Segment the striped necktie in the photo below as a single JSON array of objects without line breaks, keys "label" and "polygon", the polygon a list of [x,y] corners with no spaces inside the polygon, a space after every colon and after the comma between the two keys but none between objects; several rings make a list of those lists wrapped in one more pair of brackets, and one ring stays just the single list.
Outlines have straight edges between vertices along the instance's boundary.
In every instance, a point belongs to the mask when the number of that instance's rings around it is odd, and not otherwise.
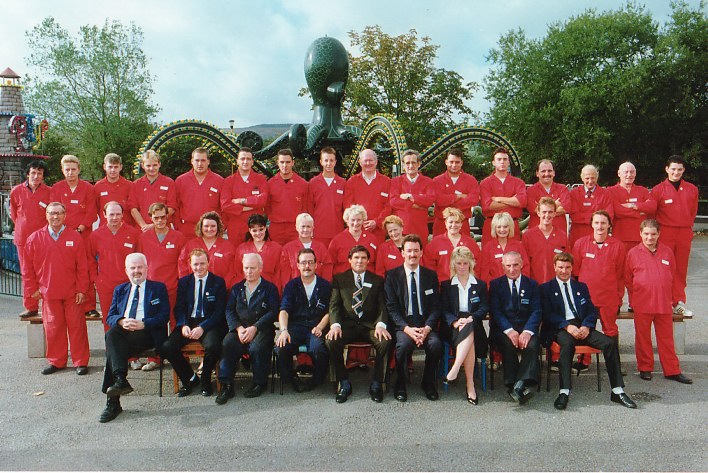
[{"label": "striped necktie", "polygon": [[363,316],[363,302],[362,298],[363,294],[363,288],[361,275],[357,275],[356,282],[356,289],[353,295],[352,302],[352,308],[359,319]]}]

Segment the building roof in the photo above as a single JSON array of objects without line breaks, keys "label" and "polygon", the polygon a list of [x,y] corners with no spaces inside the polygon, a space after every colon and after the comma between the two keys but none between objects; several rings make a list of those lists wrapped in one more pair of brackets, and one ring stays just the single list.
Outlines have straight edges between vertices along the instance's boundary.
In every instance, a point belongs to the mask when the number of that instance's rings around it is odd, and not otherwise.
[{"label": "building roof", "polygon": [[7,78],[15,78],[19,79],[21,77],[16,73],[9,67],[8,67],[0,73],[0,77]]}]

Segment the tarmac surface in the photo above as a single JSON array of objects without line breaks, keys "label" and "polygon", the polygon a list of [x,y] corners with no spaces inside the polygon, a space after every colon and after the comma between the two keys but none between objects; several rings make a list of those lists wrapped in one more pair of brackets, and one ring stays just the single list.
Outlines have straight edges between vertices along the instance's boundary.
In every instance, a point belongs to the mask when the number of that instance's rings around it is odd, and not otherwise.
[{"label": "tarmac surface", "polygon": [[179,400],[171,391],[171,370],[167,367],[164,397],[157,397],[158,373],[130,372],[129,379],[136,391],[121,399],[124,412],[108,425],[97,422],[106,400],[100,389],[104,362],[102,332],[99,322],[88,324],[92,353],[89,376],[78,377],[72,368],[47,376],[40,374],[46,360],[27,358],[26,325],[16,317],[21,310],[21,299],[0,295],[0,374],[0,426],[0,470],[422,470],[437,471],[501,470],[708,471],[708,375],[708,238],[694,241],[689,274],[688,304],[698,315],[687,321],[686,354],[680,356],[683,372],[695,380],[689,387],[663,378],[657,358],[653,382],[639,380],[636,369],[633,321],[619,321],[623,364],[628,371],[625,389],[640,406],[634,411],[610,402],[610,387],[602,365],[602,393],[596,391],[594,366],[575,380],[568,410],[560,412],[552,407],[558,388],[557,374],[552,375],[551,392],[545,393],[545,371],[542,390],[525,406],[516,406],[499,386],[501,375],[496,376],[497,390],[484,392],[477,381],[480,404],[474,407],[465,402],[464,382],[451,387],[437,402],[429,402],[418,387],[423,364],[417,354],[407,404],[397,402],[390,391],[382,404],[374,404],[368,397],[369,374],[355,370],[351,375],[355,392],[345,404],[335,404],[332,384],[298,395],[287,385],[283,396],[267,393],[254,400],[242,396],[250,378],[242,373],[237,381],[237,396],[222,407],[197,393]]}]

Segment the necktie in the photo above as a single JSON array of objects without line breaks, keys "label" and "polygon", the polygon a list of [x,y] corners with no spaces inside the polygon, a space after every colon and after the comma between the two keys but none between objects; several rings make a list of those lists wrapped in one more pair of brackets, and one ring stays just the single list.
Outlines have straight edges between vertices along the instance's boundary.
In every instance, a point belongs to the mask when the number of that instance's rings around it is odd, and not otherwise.
[{"label": "necktie", "polygon": [[203,317],[203,280],[199,279],[198,295],[196,309],[195,314],[196,318],[200,318]]},{"label": "necktie", "polygon": [[569,308],[571,312],[576,319],[578,318],[578,315],[575,307],[573,303],[573,300],[568,287],[568,283],[564,281],[564,289],[566,297],[568,302]]},{"label": "necktie", "polygon": [[140,287],[138,284],[136,287],[135,285],[135,290],[134,295],[132,299],[130,308],[129,313],[129,318],[134,319],[136,319],[137,315],[137,311],[139,302],[140,292]]},{"label": "necktie", "polygon": [[412,313],[413,317],[418,317],[420,314],[420,309],[418,299],[418,290],[416,281],[415,276],[415,272],[411,272],[411,289],[412,309]]},{"label": "necktie", "polygon": [[356,289],[353,295],[352,302],[352,308],[359,319],[363,316],[363,302],[362,298],[363,292],[363,288],[361,275],[357,275],[356,282]]},{"label": "necktie", "polygon": [[513,280],[512,281],[512,306],[514,311],[518,312],[519,310],[519,296],[518,291],[516,285],[517,280],[515,279]]},{"label": "necktie", "polygon": [[592,192],[594,191],[590,190],[587,190],[586,193],[586,198],[590,198],[592,196]]}]

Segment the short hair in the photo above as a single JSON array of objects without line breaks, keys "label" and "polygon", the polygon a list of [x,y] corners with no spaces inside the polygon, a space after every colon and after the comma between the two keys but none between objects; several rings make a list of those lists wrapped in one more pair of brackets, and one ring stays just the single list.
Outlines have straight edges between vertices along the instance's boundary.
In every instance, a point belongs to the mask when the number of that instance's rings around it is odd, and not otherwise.
[{"label": "short hair", "polygon": [[103,210],[105,214],[107,212],[107,208],[111,205],[117,205],[121,210],[121,212],[124,212],[125,209],[123,208],[122,204],[116,201],[110,201],[105,204],[104,203]]},{"label": "short hair", "polygon": [[510,156],[510,154],[508,150],[504,147],[498,147],[493,151],[492,156],[492,158],[493,160],[497,153],[498,154],[505,154],[508,156]]},{"label": "short hair", "polygon": [[654,219],[646,219],[640,223],[640,232],[645,228],[653,228],[657,230],[657,232],[660,232],[660,225],[658,221]]},{"label": "short hair", "polygon": [[314,219],[310,214],[305,212],[306,213],[301,213],[297,215],[295,222],[296,228],[302,223],[306,221],[307,221],[311,222],[314,227]]},{"label": "short hair", "polygon": [[476,261],[472,252],[468,247],[464,246],[459,246],[454,248],[451,254],[450,259],[449,266],[450,274],[453,275],[455,274],[455,264],[457,260],[462,259],[467,260],[470,264],[470,272],[472,275],[476,262]]},{"label": "short hair", "polygon": [[454,217],[458,220],[462,222],[464,222],[465,218],[464,214],[460,209],[453,207],[446,207],[443,211],[443,217],[445,220],[450,217]]},{"label": "short hair", "polygon": [[153,160],[158,162],[158,164],[161,160],[160,156],[155,150],[149,149],[151,150],[147,150],[142,154],[141,161],[143,162],[147,160]]},{"label": "short hair", "polygon": [[302,248],[298,251],[296,259],[298,263],[301,255],[306,254],[311,254],[316,262],[317,260],[315,251],[310,248]]},{"label": "short hair", "polygon": [[411,155],[415,155],[418,162],[420,163],[420,154],[417,150],[413,149],[407,149],[403,154],[401,161],[406,157]]},{"label": "short hair", "polygon": [[667,158],[666,162],[665,167],[669,167],[672,163],[679,164],[681,164],[685,169],[686,167],[686,162],[682,155],[673,155],[668,158]]},{"label": "short hair", "polygon": [[636,171],[636,167],[633,163],[629,161],[624,161],[618,168],[618,172],[625,168],[631,167],[632,168]]},{"label": "short hair", "polygon": [[45,210],[45,213],[48,212],[50,207],[61,207],[65,214],[66,212],[66,208],[63,203],[55,201],[54,202],[50,202],[47,206]]},{"label": "short hair", "polygon": [[536,209],[538,211],[542,205],[549,206],[547,207],[552,207],[554,211],[557,209],[557,204],[555,200],[551,197],[542,197],[538,202]]},{"label": "short hair", "polygon": [[424,248],[423,247],[421,237],[416,234],[407,234],[403,239],[402,243],[402,247],[405,248],[405,244],[409,242],[416,243],[419,245],[420,249]]},{"label": "short hair", "polygon": [[394,224],[398,225],[402,228],[404,227],[404,223],[402,219],[399,217],[395,215],[389,215],[383,220],[382,225],[382,229],[383,229],[385,233],[387,230],[386,226],[389,224]]},{"label": "short hair", "polygon": [[202,248],[195,248],[190,251],[189,256],[189,260],[191,264],[191,260],[192,256],[205,256],[207,259],[207,263],[209,260],[209,255],[207,251]]},{"label": "short hair", "polygon": [[246,152],[251,154],[252,155],[254,154],[251,148],[246,146],[244,146],[240,148],[237,154],[241,152]]},{"label": "short hair", "polygon": [[140,260],[141,261],[147,266],[148,262],[147,263],[147,258],[145,254],[139,252],[135,252],[127,255],[126,254],[125,261],[125,266],[127,267],[130,261],[136,260]]},{"label": "short hair", "polygon": [[31,169],[35,169],[42,170],[45,175],[48,173],[48,168],[45,162],[41,160],[33,160],[28,163],[25,168],[25,175],[28,176],[31,170]]},{"label": "short hair", "polygon": [[[270,240],[269,231],[267,227],[267,219],[264,215],[258,214],[252,214],[248,219],[247,223],[247,227],[249,230],[254,227],[259,226],[266,227],[264,241]],[[245,235],[245,241],[251,241],[254,239],[248,230]]]},{"label": "short hair", "polygon": [[69,154],[62,156],[60,163],[63,167],[63,165],[69,163],[73,163],[77,164],[80,169],[80,161],[78,157],[74,155],[70,155]]},{"label": "short hair", "polygon": [[256,260],[260,268],[264,267],[263,266],[263,260],[260,254],[256,253],[245,253],[242,257],[242,261],[241,259],[242,264],[248,258],[252,258]]},{"label": "short hair", "polygon": [[195,227],[195,234],[199,237],[203,237],[202,228],[204,220],[212,220],[216,221],[217,225],[217,239],[223,236],[225,230],[225,226],[220,216],[217,212],[213,211],[209,211],[202,214]]},{"label": "short hair", "polygon": [[115,153],[109,153],[105,155],[104,160],[104,164],[118,164],[122,165],[122,160],[121,156]]},{"label": "short hair", "polygon": [[197,147],[192,151],[191,156],[193,158],[198,154],[202,154],[206,155],[207,159],[209,158],[209,152],[207,148],[203,147]]},{"label": "short hair", "polygon": [[596,215],[604,216],[608,221],[611,226],[612,224],[612,220],[610,215],[607,211],[603,209],[599,209],[599,210],[594,211],[591,216],[590,223],[591,225],[593,220]]},{"label": "short hair", "polygon": [[509,227],[509,233],[508,238],[513,238],[515,233],[515,229],[514,220],[508,212],[499,212],[494,215],[491,222],[491,235],[493,238],[497,238],[496,227],[499,225],[505,225]]},{"label": "short hair", "polygon": [[364,220],[368,219],[368,215],[365,208],[362,205],[355,204],[345,209],[343,215],[343,219],[346,223],[350,217],[356,215],[361,215]]},{"label": "short hair", "polygon": [[164,203],[160,202],[154,202],[149,206],[148,211],[148,213],[151,217],[156,211],[160,211],[163,210],[167,213],[168,212],[168,208],[167,207]]},{"label": "short hair", "polygon": [[522,262],[523,265],[523,259],[522,254],[516,251],[510,251],[505,253],[504,254],[502,257],[502,261],[508,257],[512,257],[517,258]]},{"label": "short hair", "polygon": [[365,155],[366,155],[370,154],[373,155],[374,159],[378,160],[378,157],[375,151],[369,148],[366,148],[359,153],[359,158],[361,158]]},{"label": "short hair", "polygon": [[599,172],[596,166],[595,166],[591,164],[586,164],[588,165],[583,166],[580,173],[581,179],[583,174],[587,172],[591,172],[594,173],[599,179]]},{"label": "short hair", "polygon": [[461,158],[459,159],[464,159],[464,153],[462,149],[458,147],[453,147],[448,150],[447,155],[446,157],[451,155]]},{"label": "short hair", "polygon": [[277,154],[279,156],[290,156],[294,161],[294,156],[292,150],[288,148],[283,148],[285,149],[280,149]]},{"label": "short hair", "polygon": [[551,160],[544,158],[545,159],[541,159],[537,162],[537,166],[536,168],[537,172],[539,170],[541,165],[544,164],[550,164],[555,170],[555,166],[554,164]]},{"label": "short hair", "polygon": [[333,147],[329,146],[324,146],[320,151],[320,156],[324,154],[331,154],[336,156],[337,152],[336,151]]},{"label": "short hair", "polygon": [[574,262],[574,258],[572,254],[566,252],[562,252],[554,255],[553,259],[553,263],[555,266],[555,263],[559,261],[563,262],[567,262],[571,263],[571,266]]},{"label": "short hair", "polygon": [[348,259],[350,260],[353,256],[354,254],[359,252],[363,252],[367,255],[367,259],[370,259],[370,253],[368,249],[365,246],[361,245],[356,245],[350,249],[348,253]]}]

